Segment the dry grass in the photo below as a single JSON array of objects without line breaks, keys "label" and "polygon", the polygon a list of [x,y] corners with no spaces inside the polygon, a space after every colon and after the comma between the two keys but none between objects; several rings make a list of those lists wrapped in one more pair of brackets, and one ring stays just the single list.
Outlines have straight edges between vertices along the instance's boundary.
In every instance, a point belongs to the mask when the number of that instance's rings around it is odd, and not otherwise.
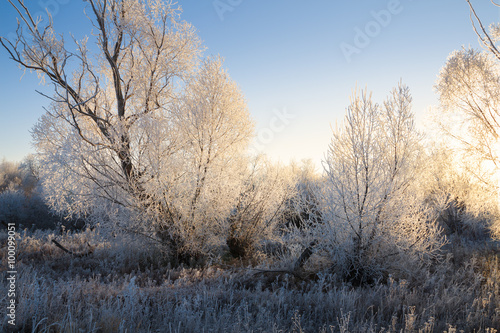
[{"label": "dry grass", "polygon": [[[157,249],[144,246],[139,240],[129,239],[124,242],[105,241],[97,232],[87,232],[57,236],[48,232],[22,233],[18,248],[18,282],[17,331],[24,332],[461,332],[493,332],[500,327],[500,280],[499,253],[494,245],[462,244],[457,242],[449,250],[445,261],[407,280],[388,279],[387,283],[355,288],[339,281],[334,274],[319,274],[315,280],[302,281],[283,273],[258,273],[249,268],[239,267],[230,268],[215,262],[199,268],[170,268],[166,257]],[[50,241],[54,238],[72,251],[84,251],[88,247],[87,242],[96,247],[93,254],[83,258],[74,258],[57,248]],[[6,299],[7,289],[4,269],[0,293],[3,305]],[[4,317],[0,330],[5,331],[9,328]],[[2,254],[2,268],[6,266],[4,248]]]}]

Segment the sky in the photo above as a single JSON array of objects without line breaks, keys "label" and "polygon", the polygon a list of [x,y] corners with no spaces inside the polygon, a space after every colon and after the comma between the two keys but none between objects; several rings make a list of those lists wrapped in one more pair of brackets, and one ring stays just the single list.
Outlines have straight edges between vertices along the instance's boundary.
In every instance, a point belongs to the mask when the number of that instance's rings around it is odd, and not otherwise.
[{"label": "sky", "polygon": [[[311,159],[320,168],[332,136],[332,128],[342,121],[354,88],[368,88],[376,102],[382,103],[390,91],[400,81],[409,86],[413,97],[413,108],[419,128],[424,129],[429,126],[426,114],[430,108],[439,105],[433,88],[438,74],[450,53],[462,47],[481,48],[470,21],[468,3],[464,0],[363,0],[343,1],[321,0],[303,1],[289,0],[179,0],[183,10],[182,18],[195,26],[206,48],[205,55],[221,55],[225,60],[225,66],[246,97],[251,114],[256,123],[256,136],[251,150],[266,153],[274,160],[287,163],[291,160]],[[50,86],[43,86],[35,74],[19,70],[4,49],[0,49],[0,159],[19,161],[25,156],[33,152],[30,131],[50,102],[35,91],[51,92]],[[86,3],[82,0],[28,0],[27,4],[35,14],[42,14],[47,7],[52,14],[56,30],[69,38],[69,32],[79,36],[90,33],[88,20],[83,13]],[[0,0],[0,36],[8,36],[16,30],[16,14],[7,0]],[[500,21],[500,9],[485,0],[470,0],[485,25]]]}]

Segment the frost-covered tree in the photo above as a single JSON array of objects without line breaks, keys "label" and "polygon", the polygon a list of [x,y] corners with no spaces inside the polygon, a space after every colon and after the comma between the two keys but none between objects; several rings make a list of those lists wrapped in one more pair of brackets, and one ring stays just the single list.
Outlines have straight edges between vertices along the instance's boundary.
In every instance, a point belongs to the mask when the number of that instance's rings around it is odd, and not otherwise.
[{"label": "frost-covered tree", "polygon": [[[200,65],[201,43],[192,26],[179,18],[180,10],[171,1],[147,0],[87,0],[87,14],[94,27],[90,37],[74,41],[73,46],[54,30],[52,21],[45,26],[32,15],[23,0],[9,1],[18,11],[21,21],[16,40],[0,39],[12,59],[23,68],[33,70],[54,85],[55,93],[50,107],[32,131],[41,164],[40,173],[48,200],[55,209],[70,215],[114,212],[100,223],[114,221],[114,226],[126,230],[154,232],[176,252],[183,252],[188,247],[203,251],[203,245],[187,245],[201,229],[210,227],[213,216],[227,208],[219,203],[229,196],[227,180],[221,174],[227,174],[232,181],[233,163],[244,151],[252,126],[242,94],[223,70],[221,60],[208,60]],[[87,46],[92,39],[97,48]],[[207,212],[209,203],[215,211]],[[201,216],[211,216],[206,221]]]},{"label": "frost-covered tree", "polygon": [[[500,24],[491,24],[488,29],[484,26],[469,0],[466,0],[470,8],[472,26],[485,50],[481,51],[463,48],[450,54],[445,65],[441,70],[435,87],[440,99],[440,114],[437,118],[443,132],[458,141],[466,156],[477,162],[476,168],[481,168],[485,163],[491,165],[493,172],[500,170],[500,98],[500,69],[499,65],[500,53],[498,46],[500,39]],[[492,179],[482,177],[482,181],[486,183],[492,183]],[[500,6],[492,1],[493,6]],[[473,168],[471,172],[475,173]]]},{"label": "frost-covered tree", "polygon": [[464,49],[452,52],[445,65],[440,72],[436,87],[440,100],[442,116],[439,118],[444,132],[459,141],[468,155],[473,157],[480,161],[487,161],[492,162],[496,169],[500,168],[500,159],[498,145],[500,133],[500,68],[497,60],[491,54],[470,49]]},{"label": "frost-covered tree", "polygon": [[227,238],[227,244],[231,254],[235,257],[243,257],[252,255],[262,240],[276,240],[278,227],[284,223],[287,202],[294,193],[295,178],[290,169],[273,163],[261,156],[257,156],[244,173],[243,181],[240,185],[238,197],[228,219],[229,232]]},{"label": "frost-covered tree", "polygon": [[328,252],[345,278],[357,283],[364,283],[376,277],[387,268],[403,268],[395,264],[403,260],[408,264],[412,261],[416,262],[424,256],[432,256],[441,244],[438,231],[435,224],[426,220],[426,216],[409,188],[417,170],[419,151],[419,135],[415,128],[409,89],[400,83],[382,106],[374,103],[366,91],[354,92],[343,124],[334,130],[333,136],[324,165],[327,177],[326,198],[324,216],[324,226],[320,232],[324,237],[318,240],[319,246]]},{"label": "frost-covered tree", "polygon": [[[479,39],[482,45],[493,55],[500,60],[500,52],[497,45],[500,39],[500,24],[490,24],[488,31],[485,27],[474,9],[474,8],[469,0],[466,0],[469,5],[471,14],[470,16],[473,28]],[[499,4],[491,0],[492,6],[500,7],[500,4]],[[479,27],[475,27],[477,23]]]},{"label": "frost-covered tree", "polygon": [[[465,212],[481,211],[480,215],[484,216],[484,207],[489,207],[490,220],[494,220],[494,215],[498,213],[498,209],[490,205],[491,198],[498,200],[500,173],[500,54],[498,46],[500,39],[500,24],[491,24],[488,29],[484,26],[469,0],[472,26],[485,50],[481,51],[465,48],[452,52],[441,70],[435,88],[440,98],[440,108],[436,110],[434,115],[442,133],[446,135],[457,148],[455,154],[461,156],[455,159],[455,163],[460,165],[461,171],[450,171],[461,176],[457,179],[466,178],[466,182],[456,181],[474,189],[481,188],[482,194],[476,190],[466,190],[475,195],[482,195],[483,199],[476,203],[473,195],[458,195]],[[456,198],[451,198],[447,210],[456,202]],[[492,221],[485,223],[481,221],[478,225],[490,224]],[[476,205],[479,209],[469,209]],[[500,6],[492,1],[493,6]],[[488,202],[487,206],[482,204]],[[475,179],[470,178],[471,174]],[[454,186],[450,187],[455,190]]]},{"label": "frost-covered tree", "polygon": [[[181,97],[173,105],[172,124],[178,145],[175,156],[158,161],[157,151],[167,140],[156,140],[155,146],[148,153],[154,166],[153,170],[161,170],[161,174],[156,176],[152,185],[151,192],[159,202],[170,203],[171,209],[175,210],[178,220],[174,227],[188,244],[204,250],[206,246],[222,245],[228,230],[227,218],[238,197],[243,175],[247,162],[245,153],[253,133],[253,125],[242,93],[223,68],[221,58],[205,60],[196,75],[188,81]],[[161,230],[169,226],[160,225]]]}]

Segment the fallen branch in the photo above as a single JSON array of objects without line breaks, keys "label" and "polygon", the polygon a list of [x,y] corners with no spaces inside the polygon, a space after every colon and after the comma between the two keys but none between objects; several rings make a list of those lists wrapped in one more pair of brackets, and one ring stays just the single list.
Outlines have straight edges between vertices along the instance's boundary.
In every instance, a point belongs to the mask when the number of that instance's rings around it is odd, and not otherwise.
[{"label": "fallen branch", "polygon": [[314,249],[317,244],[317,243],[316,239],[315,241],[311,242],[308,247],[304,250],[296,262],[294,266],[294,271],[297,272],[301,271],[303,267],[308,260],[314,253]]},{"label": "fallen branch", "polygon": [[221,266],[230,268],[234,269],[245,270],[249,270],[256,271],[255,275],[256,274],[274,273],[277,274],[287,274],[292,275],[298,279],[303,280],[307,278],[307,273],[306,275],[303,269],[305,264],[314,253],[314,250],[319,241],[313,240],[309,245],[301,254],[297,260],[294,265],[293,270],[270,270],[254,268],[236,267],[222,264]]},{"label": "fallen branch", "polygon": [[268,273],[287,274],[292,275],[297,278],[301,280],[304,280],[304,276],[299,273],[300,272],[289,270],[268,270],[253,268],[250,268],[250,269],[258,272],[256,274],[260,273],[261,274]]},{"label": "fallen branch", "polygon": [[221,264],[222,267],[224,267],[237,270],[242,270],[253,271],[256,273],[253,275],[260,274],[270,273],[279,274],[287,274],[292,275],[297,278],[301,280],[305,279],[304,275],[299,272],[300,271],[284,270],[271,270],[263,269],[248,267],[236,267],[229,265]]},{"label": "fallen branch", "polygon": [[62,246],[61,244],[56,241],[57,240],[52,239],[52,242],[59,248],[65,252],[76,257],[84,257],[89,255],[93,253],[94,250],[91,245],[87,242],[88,247],[89,245],[89,249],[87,252],[77,253],[71,251]]}]

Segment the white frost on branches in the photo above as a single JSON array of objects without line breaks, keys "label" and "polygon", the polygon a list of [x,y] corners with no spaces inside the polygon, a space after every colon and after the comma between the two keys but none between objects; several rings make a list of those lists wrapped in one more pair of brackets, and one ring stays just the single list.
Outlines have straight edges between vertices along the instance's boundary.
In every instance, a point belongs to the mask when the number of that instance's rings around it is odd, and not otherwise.
[{"label": "white frost on branches", "polygon": [[353,279],[365,279],[401,260],[417,262],[425,256],[433,257],[442,244],[438,228],[432,221],[428,221],[426,214],[414,194],[410,189],[418,168],[420,136],[415,129],[409,89],[400,83],[382,106],[374,103],[366,91],[354,92],[343,125],[335,129],[324,165],[328,180],[324,218],[324,228],[320,231],[324,235],[323,247],[344,271],[343,273]]},{"label": "white frost on branches", "polygon": [[242,93],[224,70],[221,58],[199,60],[203,49],[193,26],[179,19],[180,10],[171,1],[88,0],[87,13],[94,27],[92,37],[99,50],[93,54],[87,46],[90,38],[75,42],[72,50],[62,36],[55,33],[51,22],[43,28],[32,16],[22,0],[15,5],[25,30],[19,29],[16,41],[0,40],[15,62],[27,69],[32,69],[54,85],[55,93],[50,107],[33,129],[33,137],[42,167],[40,173],[49,203],[57,210],[68,215],[90,216],[98,213],[102,223],[120,229],[153,235],[179,253],[205,253],[210,247],[222,242],[220,236],[227,228],[226,218],[237,196],[240,179],[239,168],[245,164],[245,153],[254,129]]},{"label": "white frost on branches", "polygon": [[[491,162],[498,171],[500,167],[500,150],[498,144],[500,133],[500,68],[498,62],[493,55],[485,52],[480,52],[473,49],[462,49],[452,53],[440,73],[436,86],[439,96],[444,117],[441,118],[446,133],[459,140],[468,155],[477,158],[478,160]],[[446,117],[451,117],[455,123],[448,122]]]}]

